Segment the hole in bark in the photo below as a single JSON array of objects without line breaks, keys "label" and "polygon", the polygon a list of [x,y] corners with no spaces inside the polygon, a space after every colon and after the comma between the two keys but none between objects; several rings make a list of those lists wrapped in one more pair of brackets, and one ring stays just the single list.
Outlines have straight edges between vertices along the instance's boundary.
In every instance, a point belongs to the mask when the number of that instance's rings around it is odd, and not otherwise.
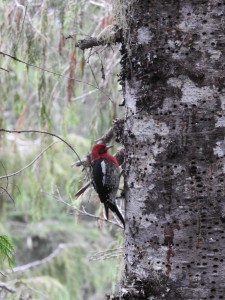
[{"label": "hole in bark", "polygon": [[215,43],[213,42],[212,41],[211,46],[215,46]]},{"label": "hole in bark", "polygon": [[202,32],[202,35],[206,35],[206,32]]}]

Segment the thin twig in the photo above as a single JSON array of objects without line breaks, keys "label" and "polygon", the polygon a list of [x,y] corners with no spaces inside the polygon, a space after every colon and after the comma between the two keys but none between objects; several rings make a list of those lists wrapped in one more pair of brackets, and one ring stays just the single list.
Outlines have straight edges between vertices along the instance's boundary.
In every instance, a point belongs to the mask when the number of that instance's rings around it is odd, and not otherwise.
[{"label": "thin twig", "polygon": [[112,249],[106,250],[108,251],[103,251],[96,253],[93,255],[89,257],[89,261],[99,260],[103,260],[115,257],[122,256],[124,253],[124,247],[119,247],[121,248]]},{"label": "thin twig", "polygon": [[25,166],[21,169],[13,173],[4,175],[5,176],[0,176],[0,179],[7,178],[18,175],[19,174],[26,169],[31,166],[34,162],[38,160],[40,156],[41,156],[51,147],[55,144],[59,142],[60,141],[56,141],[52,143],[47,147],[32,160],[29,164]]},{"label": "thin twig", "polygon": [[59,202],[63,203],[65,205],[78,213],[78,214],[86,216],[102,221],[110,223],[119,227],[123,229],[123,227],[117,222],[112,221],[89,213],[85,210],[84,206],[82,206],[82,210],[78,208],[74,205],[72,205],[63,200],[58,191],[59,197],[55,196],[55,195],[44,192],[43,193],[50,196],[54,198]]},{"label": "thin twig", "polygon": [[[2,128],[0,128],[0,132],[13,133],[37,133],[46,134],[57,138],[63,142],[76,154],[77,158],[81,161],[81,160],[78,154],[72,146],[65,140],[59,136],[55,134],[51,133],[47,131],[31,130],[9,130]],[[0,178],[1,180],[1,176]]]},{"label": "thin twig", "polygon": [[76,192],[75,197],[76,198],[77,198],[86,191],[86,189],[90,186],[92,181],[91,180],[89,181],[81,188]]},{"label": "thin twig", "polygon": [[73,98],[72,101],[75,101],[83,98],[91,94],[96,92],[97,91],[99,90],[97,89],[95,89],[93,90],[83,94],[80,96]]},{"label": "thin twig", "polygon": [[11,196],[7,190],[8,189],[6,189],[2,187],[0,187],[0,189],[2,189],[8,196],[10,198],[14,204],[15,207],[15,203],[14,200]]},{"label": "thin twig", "polygon": [[[56,72],[51,71],[48,69],[41,67],[38,66],[30,63],[28,63],[16,57],[1,51],[0,50],[0,55],[7,56],[13,59],[14,60],[31,67],[33,67],[42,71],[45,72],[61,77],[63,77],[65,76],[61,74]],[[73,79],[75,81],[92,87],[96,88],[105,96],[111,101],[112,101],[110,97],[106,94],[98,87],[94,85],[81,80],[79,80],[75,78],[70,78],[68,79]]]},{"label": "thin twig", "polygon": [[5,69],[2,67],[0,67],[0,69],[4,71],[9,72],[9,70]]},{"label": "thin twig", "polygon": [[0,274],[5,277],[7,277],[7,275],[6,275],[2,272],[0,270]]},{"label": "thin twig", "polygon": [[79,35],[84,36],[91,38],[91,36],[86,34],[76,33],[72,34],[71,34],[65,37],[65,39],[69,39],[74,37],[75,36]]},{"label": "thin twig", "polygon": [[0,282],[0,289],[3,289],[7,291],[8,292],[12,293],[16,293],[16,290],[13,289],[8,287],[6,283],[2,282]]},{"label": "thin twig", "polygon": [[2,162],[0,162],[2,166],[5,173],[7,179],[6,184],[5,190],[6,189],[7,191],[8,187],[8,179],[7,172]]},{"label": "thin twig", "polygon": [[90,68],[91,72],[97,87],[99,88],[99,86],[95,75],[93,70],[89,61],[89,58],[87,62],[87,63]]}]

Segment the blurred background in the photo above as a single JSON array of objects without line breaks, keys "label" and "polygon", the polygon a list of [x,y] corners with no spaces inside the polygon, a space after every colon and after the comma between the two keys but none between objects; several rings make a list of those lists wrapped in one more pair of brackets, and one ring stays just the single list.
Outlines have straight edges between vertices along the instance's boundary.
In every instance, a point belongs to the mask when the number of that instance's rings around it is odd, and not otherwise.
[{"label": "blurred background", "polygon": [[[6,235],[12,242],[15,252],[15,263],[11,269],[3,254],[0,258],[0,299],[29,299],[100,300],[105,298],[105,294],[109,294],[119,289],[121,273],[123,269],[123,230],[118,226],[86,216],[79,215],[77,209],[84,210],[91,214],[103,217],[103,211],[96,194],[91,186],[78,200],[74,195],[87,181],[86,172],[82,172],[82,168],[72,167],[73,162],[78,160],[74,152],[64,143],[49,135],[34,133],[9,133],[1,132],[0,137],[0,188],[0,236]],[[87,155],[95,140],[102,136],[111,126],[113,120],[123,114],[121,87],[118,82],[120,56],[118,46],[101,46],[84,52],[75,48],[76,40],[91,36],[96,36],[107,26],[111,25],[113,16],[111,2],[106,0],[83,1],[73,0],[13,0],[0,2],[0,127],[10,130],[38,130],[51,132],[61,137],[71,144],[82,160]],[[114,153],[119,145],[114,144]]]}]

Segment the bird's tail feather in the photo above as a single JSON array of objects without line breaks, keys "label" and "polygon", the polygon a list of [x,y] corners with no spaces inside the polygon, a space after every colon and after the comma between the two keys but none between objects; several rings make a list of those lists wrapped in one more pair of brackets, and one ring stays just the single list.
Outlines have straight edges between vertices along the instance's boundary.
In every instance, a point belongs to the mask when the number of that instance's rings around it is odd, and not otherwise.
[{"label": "bird's tail feather", "polygon": [[106,209],[106,205],[107,207],[106,216],[108,220],[108,209],[109,207],[111,211],[115,213],[123,225],[124,229],[125,227],[125,223],[124,219],[117,206],[111,202],[109,201],[106,203],[104,203],[105,207],[105,211]]},{"label": "bird's tail feather", "polygon": [[108,207],[107,203],[104,203],[105,213],[107,221],[108,219]]}]

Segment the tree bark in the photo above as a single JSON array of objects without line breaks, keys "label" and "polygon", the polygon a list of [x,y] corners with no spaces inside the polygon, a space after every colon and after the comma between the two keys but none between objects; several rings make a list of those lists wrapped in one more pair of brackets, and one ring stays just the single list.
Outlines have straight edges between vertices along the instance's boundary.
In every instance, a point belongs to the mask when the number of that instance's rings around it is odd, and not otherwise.
[{"label": "tree bark", "polygon": [[116,0],[115,5],[116,17],[123,34],[120,82],[123,87],[126,111],[124,129],[120,138],[125,147],[127,156],[125,170],[126,223],[125,238],[125,274],[120,299],[223,299],[225,294],[225,236],[224,232],[225,214],[224,194],[225,152],[225,89],[224,85],[225,69],[224,15],[225,9],[224,2],[212,0],[202,1],[184,0],[149,0]]}]

